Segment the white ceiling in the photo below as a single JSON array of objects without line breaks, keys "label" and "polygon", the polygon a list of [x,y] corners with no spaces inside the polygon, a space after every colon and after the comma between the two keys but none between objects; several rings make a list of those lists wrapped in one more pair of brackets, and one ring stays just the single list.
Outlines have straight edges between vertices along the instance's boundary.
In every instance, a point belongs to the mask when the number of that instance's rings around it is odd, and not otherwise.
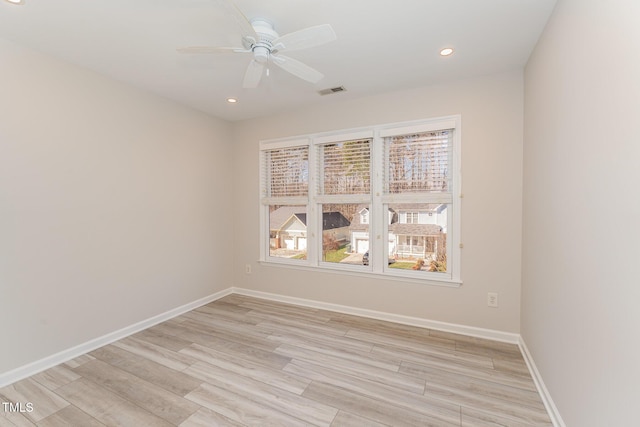
[{"label": "white ceiling", "polygon": [[[233,121],[272,114],[316,103],[327,103],[394,90],[422,86],[520,68],[524,66],[556,2],[550,0],[236,0],[237,7],[250,19],[261,17],[269,20],[280,35],[318,24],[332,24],[338,39],[328,44],[287,54],[323,72],[325,78],[315,85],[301,80],[276,67],[270,67],[270,76],[264,78],[257,89],[242,89],[242,80],[251,56],[242,54],[192,55],[178,54],[175,48],[194,45],[239,46],[241,34],[239,26],[224,6],[223,0],[26,0],[20,7],[0,0],[0,37],[4,38],[166,97],[221,118]],[[323,97],[317,90],[344,85],[348,91]],[[456,52],[450,57],[441,57],[438,53],[442,47],[453,47]],[[234,105],[226,103],[227,97],[237,97],[239,102]]]}]

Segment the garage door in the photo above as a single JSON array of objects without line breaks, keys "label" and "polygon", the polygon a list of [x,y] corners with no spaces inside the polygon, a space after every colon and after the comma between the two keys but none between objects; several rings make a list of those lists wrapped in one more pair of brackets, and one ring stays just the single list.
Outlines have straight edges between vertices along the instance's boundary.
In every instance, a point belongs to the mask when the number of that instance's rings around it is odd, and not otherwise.
[{"label": "garage door", "polygon": [[369,242],[368,240],[360,239],[361,240],[357,240],[356,243],[357,253],[365,253],[369,248]]},{"label": "garage door", "polygon": [[292,238],[285,238],[284,241],[285,244],[285,248],[290,250],[294,250],[294,239]]},{"label": "garage door", "polygon": [[307,241],[306,237],[298,237],[297,240],[297,250],[306,250],[307,246]]}]

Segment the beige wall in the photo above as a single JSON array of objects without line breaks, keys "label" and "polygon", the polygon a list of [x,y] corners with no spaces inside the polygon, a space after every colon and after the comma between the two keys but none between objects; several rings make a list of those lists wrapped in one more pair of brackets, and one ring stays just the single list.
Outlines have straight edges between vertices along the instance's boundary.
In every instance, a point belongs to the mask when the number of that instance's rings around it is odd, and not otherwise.
[{"label": "beige wall", "polygon": [[232,286],[229,246],[232,241],[231,229],[230,128],[226,123],[138,91],[85,70],[49,58],[0,40],[0,229],[0,374]]},{"label": "beige wall", "polygon": [[566,425],[585,427],[638,425],[637,405],[640,398],[640,309],[640,282],[636,268],[640,259],[640,193],[638,189],[640,177],[640,3],[634,0],[560,0],[556,9],[526,68],[525,103],[523,282],[522,309],[522,335]]},{"label": "beige wall", "polygon": [[[235,249],[234,284],[238,286],[260,291],[428,319],[515,333],[519,332],[520,279],[523,82],[522,73],[518,71],[446,85],[420,88],[356,100],[340,101],[340,93],[324,105],[300,110],[288,114],[234,123],[234,192],[235,234],[239,243]],[[464,285],[456,289],[402,282],[287,269],[258,264],[259,252],[258,140],[441,116],[462,114],[463,185],[462,274]],[[487,292],[499,292],[499,309],[487,307]],[[251,264],[254,272],[250,275],[245,274],[244,264]]]},{"label": "beige wall", "polygon": [[[0,374],[232,286],[514,333],[521,333],[567,426],[633,425],[637,418],[635,406],[640,396],[640,345],[638,339],[640,289],[637,273],[640,203],[636,187],[640,179],[640,62],[637,54],[640,50],[640,4],[634,0],[561,0],[522,77],[521,71],[343,102],[339,93],[321,105],[277,116],[229,124],[0,40],[0,327]],[[258,265],[258,140],[447,115],[462,114],[463,176],[462,287],[456,289]],[[486,307],[486,292],[499,292],[500,308]],[[252,264],[253,274],[244,274],[245,264]]]}]

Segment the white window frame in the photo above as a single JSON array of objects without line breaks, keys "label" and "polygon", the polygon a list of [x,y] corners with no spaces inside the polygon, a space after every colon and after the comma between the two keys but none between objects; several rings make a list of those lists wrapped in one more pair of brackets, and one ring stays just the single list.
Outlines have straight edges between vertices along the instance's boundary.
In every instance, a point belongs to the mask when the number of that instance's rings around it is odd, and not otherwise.
[{"label": "white window frame", "polygon": [[[269,265],[314,270],[332,271],[338,274],[385,277],[385,279],[434,285],[456,287],[462,285],[461,270],[461,196],[461,115],[430,119],[308,135],[292,138],[260,141],[260,177],[265,176],[264,152],[273,149],[309,145],[309,193],[307,197],[271,198],[265,196],[264,184],[261,177],[260,224],[260,262]],[[447,272],[419,272],[389,268],[387,261],[389,246],[387,239],[389,226],[385,212],[392,203],[422,203],[420,195],[407,193],[384,195],[384,146],[384,137],[453,129],[451,168],[451,188],[439,201],[447,204]],[[322,262],[322,203],[356,203],[369,205],[369,266],[362,266]],[[319,149],[323,144],[371,138],[371,195],[322,195],[317,193],[320,173],[317,169]],[[307,206],[307,260],[298,260],[270,256],[269,245],[269,204],[301,204]],[[430,203],[441,196],[431,196]]]}]

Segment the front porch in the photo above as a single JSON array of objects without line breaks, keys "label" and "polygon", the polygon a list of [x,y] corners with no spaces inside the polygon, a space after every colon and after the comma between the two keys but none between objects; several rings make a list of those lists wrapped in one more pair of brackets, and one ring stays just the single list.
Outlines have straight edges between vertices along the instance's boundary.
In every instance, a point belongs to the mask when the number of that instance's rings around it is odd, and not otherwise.
[{"label": "front porch", "polygon": [[422,236],[410,235],[395,235],[395,243],[392,249],[391,254],[394,258],[400,260],[404,259],[409,260],[413,260],[422,259],[426,261],[436,260],[439,253],[446,253],[445,242],[445,234]]}]

